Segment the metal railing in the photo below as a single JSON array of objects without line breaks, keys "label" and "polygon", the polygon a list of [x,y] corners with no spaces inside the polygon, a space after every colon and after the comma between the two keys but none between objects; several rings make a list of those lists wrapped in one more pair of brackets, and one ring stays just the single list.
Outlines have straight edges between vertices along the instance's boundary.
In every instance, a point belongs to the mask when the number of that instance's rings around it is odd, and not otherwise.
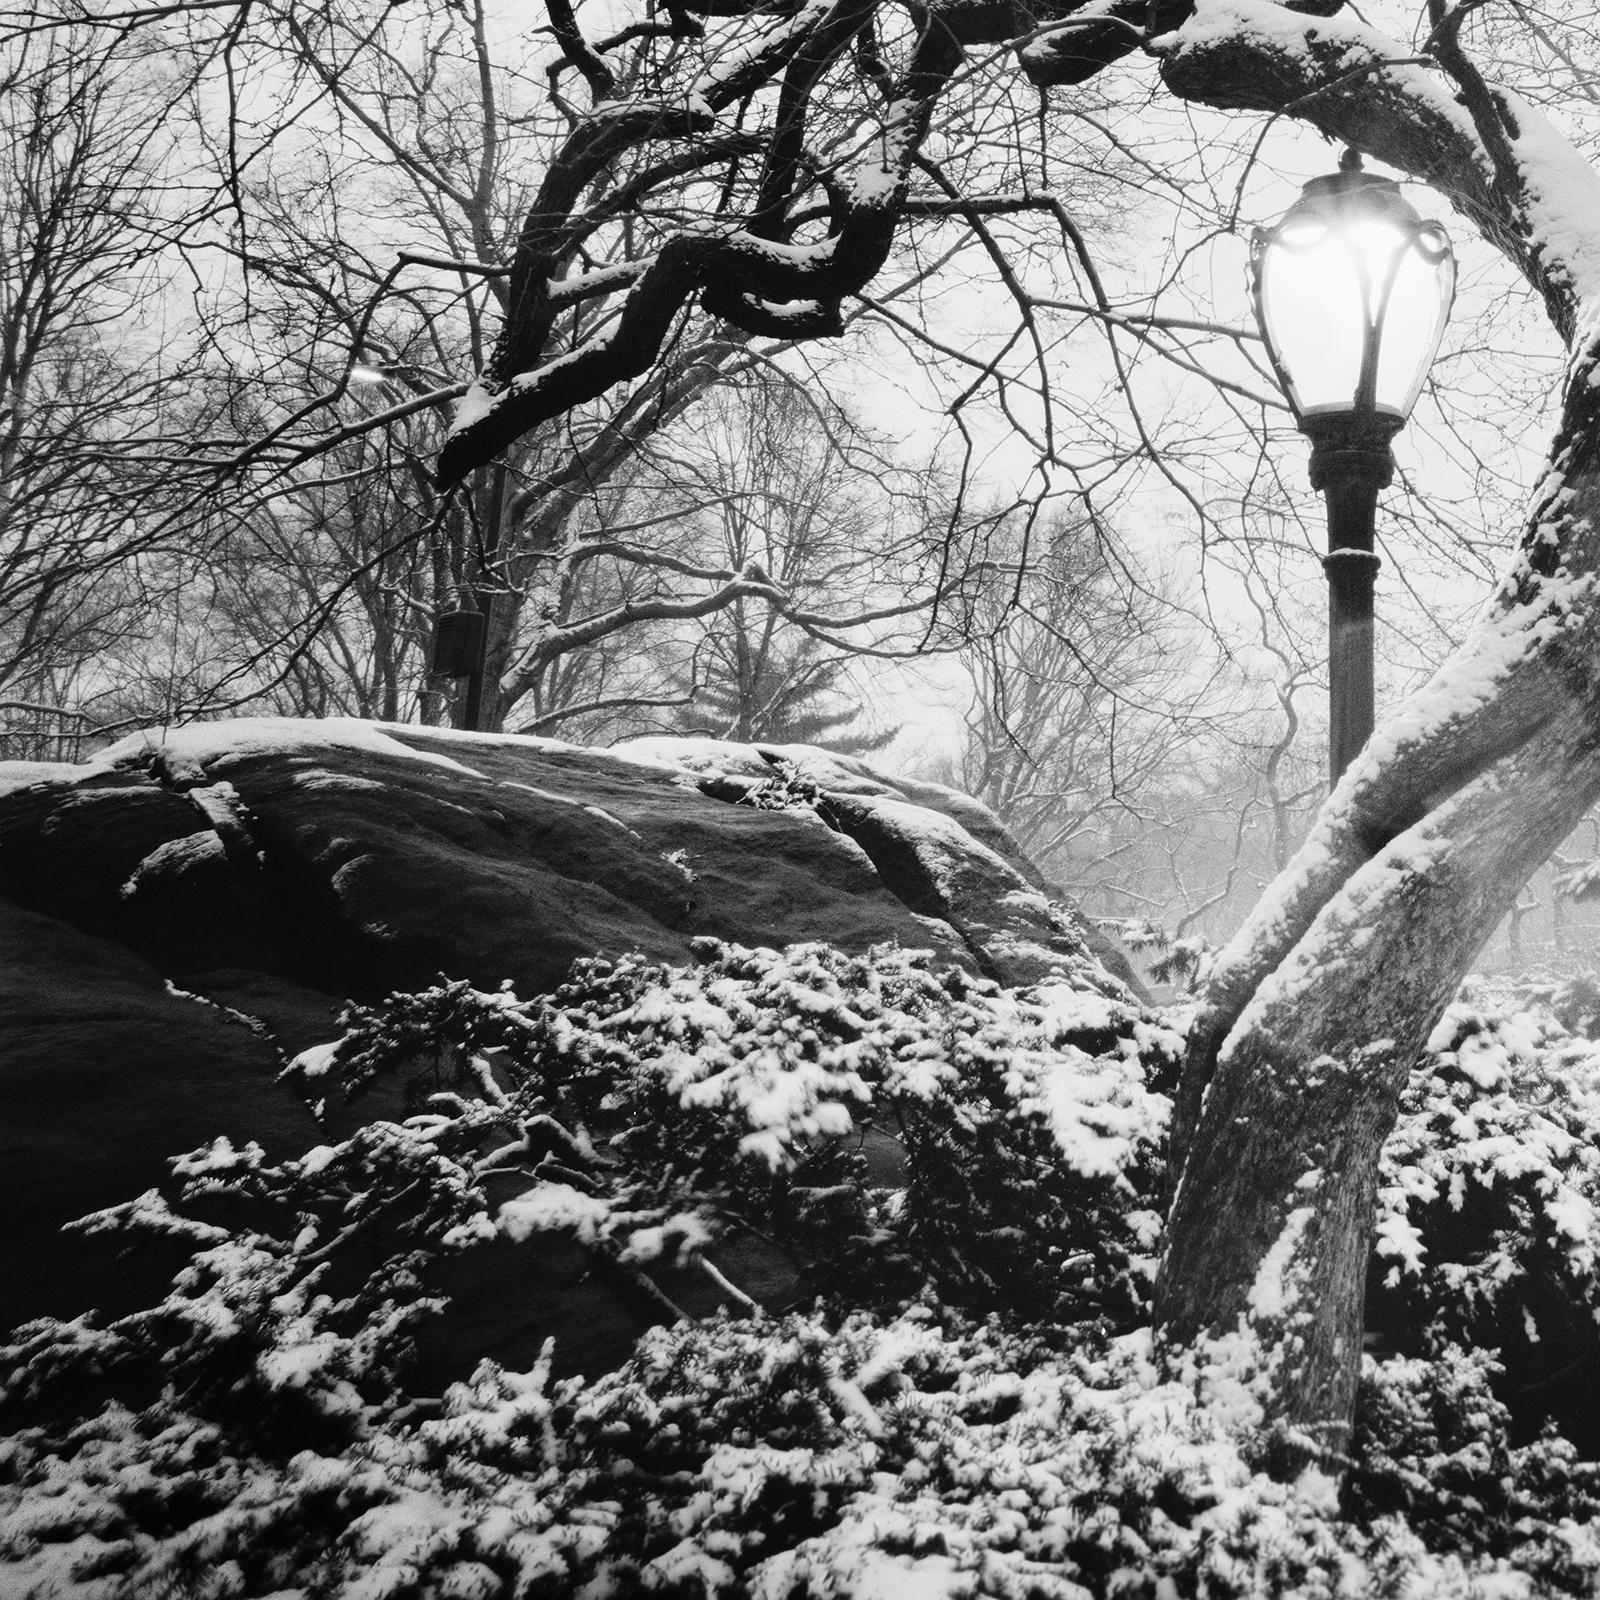
[{"label": "metal railing", "polygon": [[49,761],[75,763],[81,760],[84,741],[89,732],[90,715],[77,709],[17,700],[0,700],[0,760]]}]

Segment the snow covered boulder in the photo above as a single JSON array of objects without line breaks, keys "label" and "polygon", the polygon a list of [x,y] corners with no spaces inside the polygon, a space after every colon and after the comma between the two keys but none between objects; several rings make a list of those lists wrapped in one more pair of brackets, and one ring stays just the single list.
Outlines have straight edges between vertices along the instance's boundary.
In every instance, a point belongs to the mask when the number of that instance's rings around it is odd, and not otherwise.
[{"label": "snow covered boulder", "polygon": [[1119,946],[1074,909],[1065,892],[1045,878],[990,809],[970,796],[934,782],[887,776],[863,761],[805,745],[747,744],[662,736],[630,741],[617,750],[662,760],[694,772],[704,792],[760,808],[808,808],[863,849],[884,883],[911,909],[954,928],[984,974],[1010,986],[1069,974],[1083,986],[1101,989],[1101,965],[1143,999],[1143,986]]},{"label": "snow covered boulder", "polygon": [[[931,785],[902,784],[821,751],[670,741],[605,752],[543,740],[353,722],[227,721],[131,737],[82,765],[0,764],[0,907],[39,961],[10,969],[20,1002],[0,1010],[0,1077],[8,1096],[7,1138],[27,1156],[0,1169],[0,1193],[24,1221],[0,1239],[0,1281],[37,1283],[51,1308],[70,1311],[99,1290],[58,1294],[80,1268],[53,1264],[60,1221],[161,1182],[167,1158],[219,1133],[279,1150],[317,1137],[299,1099],[274,1073],[307,1046],[332,1036],[341,1003],[427,987],[443,975],[492,992],[508,981],[522,997],[553,991],[580,958],[629,955],[682,964],[702,937],[773,948],[815,940],[851,953],[886,944],[915,949],[1010,985],[1055,980],[1115,998],[1126,993],[1095,957],[1072,909],[1053,901],[993,817],[974,801]],[[402,1109],[378,1095],[332,1113],[323,1138]],[[39,1305],[7,1295],[8,1314],[31,1314]]]},{"label": "snow covered boulder", "polygon": [[659,741],[618,753],[528,739],[346,721],[280,720],[227,721],[131,737],[82,767],[21,767],[8,783],[0,766],[0,881],[10,899],[136,949],[168,974],[196,978],[221,968],[272,973],[331,995],[373,998],[448,976],[535,993],[555,987],[578,958],[638,951],[682,960],[698,935],[772,946],[817,938],[854,951],[885,941],[929,949],[1004,982],[1038,981],[1054,969],[1092,987],[1110,986],[1081,918],[1048,897],[993,818],[975,802],[929,785],[901,786],[818,752],[709,745],[722,759],[707,767],[708,741]]}]

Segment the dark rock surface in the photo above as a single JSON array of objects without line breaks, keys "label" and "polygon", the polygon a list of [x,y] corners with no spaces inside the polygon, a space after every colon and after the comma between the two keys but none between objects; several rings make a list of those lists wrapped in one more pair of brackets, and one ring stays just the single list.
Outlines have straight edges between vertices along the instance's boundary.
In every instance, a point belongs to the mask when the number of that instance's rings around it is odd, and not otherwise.
[{"label": "dark rock surface", "polygon": [[[853,951],[884,941],[933,950],[1009,984],[1063,971],[1080,983],[1116,991],[1080,918],[1042,893],[1040,879],[989,812],[969,798],[809,749],[653,739],[608,752],[541,740],[361,723],[263,720],[210,724],[129,739],[82,766],[0,764],[0,1086],[0,1176],[9,1223],[0,1237],[0,1323],[129,1301],[137,1274],[87,1242],[62,1243],[60,1222],[162,1182],[168,1157],[224,1134],[283,1154],[343,1131],[354,1108],[322,1130],[276,1072],[290,1055],[333,1035],[339,1004],[452,977],[531,993],[556,987],[577,957],[634,950],[681,962],[698,935],[769,946],[821,938]],[[551,1326],[570,1324],[575,1303],[551,1309]],[[464,1316],[476,1348],[496,1340]]]},{"label": "dark rock surface", "polygon": [[4,1221],[0,1239],[0,1326],[46,1313],[73,1315],[97,1305],[119,1313],[144,1303],[155,1263],[145,1257],[123,1262],[107,1240],[59,1235],[63,1222],[133,1197],[166,1177],[165,1157],[227,1135],[238,1143],[253,1138],[272,1154],[291,1155],[318,1140],[318,1128],[304,1105],[276,1081],[280,1063],[272,1044],[216,1007],[169,992],[156,968],[127,949],[0,899],[0,1078],[5,1108],[0,1120],[0,1164]]}]

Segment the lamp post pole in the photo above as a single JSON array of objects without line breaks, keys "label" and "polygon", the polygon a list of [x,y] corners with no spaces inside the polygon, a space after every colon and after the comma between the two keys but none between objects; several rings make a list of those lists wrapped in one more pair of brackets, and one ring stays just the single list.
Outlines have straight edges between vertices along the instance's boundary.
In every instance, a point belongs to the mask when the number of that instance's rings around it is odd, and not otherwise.
[{"label": "lamp post pole", "polygon": [[1389,441],[1401,426],[1400,420],[1381,416],[1364,418],[1339,416],[1309,419],[1305,429],[1312,442],[1310,477],[1312,488],[1321,492],[1326,505],[1328,550],[1322,561],[1328,584],[1329,642],[1329,752],[1330,786],[1335,785],[1371,735],[1375,721],[1374,593],[1381,561],[1374,549],[1377,499],[1393,478],[1394,460]]}]

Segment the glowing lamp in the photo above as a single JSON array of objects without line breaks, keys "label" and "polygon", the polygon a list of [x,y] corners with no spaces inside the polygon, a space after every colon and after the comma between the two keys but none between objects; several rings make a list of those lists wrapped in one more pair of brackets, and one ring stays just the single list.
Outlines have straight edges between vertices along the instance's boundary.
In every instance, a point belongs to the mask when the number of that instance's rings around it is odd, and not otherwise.
[{"label": "glowing lamp", "polygon": [[1257,318],[1270,355],[1300,425],[1313,435],[1317,419],[1345,415],[1390,420],[1396,430],[1408,418],[1438,349],[1454,294],[1454,260],[1448,236],[1437,222],[1424,220],[1391,180],[1360,170],[1359,157],[1349,158],[1338,173],[1312,180],[1276,227],[1255,231],[1252,252],[1252,285]]},{"label": "glowing lamp", "polygon": [[1454,261],[1448,237],[1439,223],[1422,219],[1392,180],[1362,171],[1359,154],[1350,151],[1337,173],[1313,179],[1277,225],[1255,231],[1250,258],[1253,307],[1269,356],[1301,430],[1312,441],[1311,483],[1324,494],[1328,508],[1329,552],[1324,561],[1330,595],[1330,771],[1334,783],[1365,742],[1373,727],[1373,586],[1380,562],[1373,549],[1377,496],[1392,481],[1394,462],[1390,445],[1411,412],[1436,354],[1454,296]]}]

